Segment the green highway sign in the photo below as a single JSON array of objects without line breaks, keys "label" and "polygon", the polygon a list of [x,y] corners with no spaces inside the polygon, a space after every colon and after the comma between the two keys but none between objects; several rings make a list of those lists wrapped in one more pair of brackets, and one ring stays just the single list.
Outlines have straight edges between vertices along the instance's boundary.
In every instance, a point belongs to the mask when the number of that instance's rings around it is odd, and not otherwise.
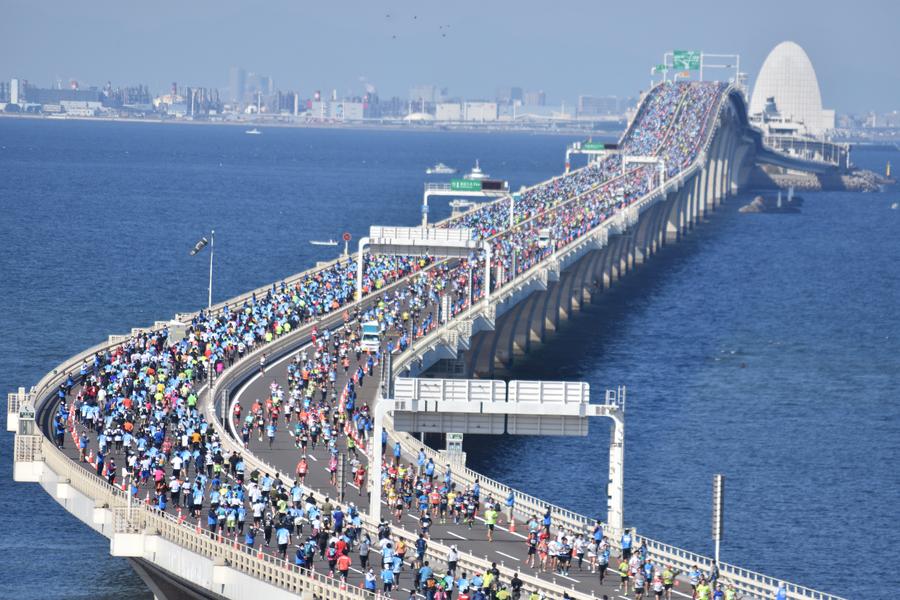
[{"label": "green highway sign", "polygon": [[452,191],[482,191],[482,182],[479,180],[455,179],[450,181]]},{"label": "green highway sign", "polygon": [[587,142],[583,142],[581,146],[582,150],[614,150],[618,149],[618,145],[614,143]]},{"label": "green highway sign", "polygon": [[654,71],[658,73],[662,72],[666,72],[668,71],[668,67],[664,64],[659,64],[654,67]]},{"label": "green highway sign", "polygon": [[700,70],[701,53],[697,51],[674,50],[673,55],[673,69],[678,70]]}]

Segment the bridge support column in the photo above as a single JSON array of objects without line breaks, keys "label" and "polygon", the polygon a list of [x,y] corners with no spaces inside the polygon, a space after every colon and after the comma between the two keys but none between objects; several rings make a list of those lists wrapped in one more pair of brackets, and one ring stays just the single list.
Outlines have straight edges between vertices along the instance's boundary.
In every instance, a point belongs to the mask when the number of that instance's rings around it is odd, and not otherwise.
[{"label": "bridge support column", "polygon": [[490,351],[493,358],[493,368],[496,373],[498,367],[502,369],[507,369],[512,366],[514,353],[513,349],[514,341],[514,335],[525,308],[528,300],[520,302],[502,317],[496,325],[496,328],[492,335],[493,339],[492,347]]},{"label": "bridge support column", "polygon": [[609,524],[613,529],[617,538],[621,536],[624,529],[624,410],[609,414],[613,420],[613,426],[611,431],[609,457],[609,475],[607,491],[608,500],[607,513],[607,519]]},{"label": "bridge support column", "polygon": [[524,355],[530,350],[531,344],[531,331],[533,314],[541,294],[536,292],[532,294],[523,301],[524,307],[521,316],[518,320],[513,333],[512,342],[512,353],[514,357]]},{"label": "bridge support column", "polygon": [[640,215],[638,222],[633,235],[634,240],[633,245],[633,267],[643,264],[647,257],[647,242],[649,235],[649,230],[651,226],[656,209],[659,205],[658,203]]},{"label": "bridge support column", "polygon": [[702,203],[702,194],[703,172],[701,171],[693,176],[692,180],[690,224],[690,229],[692,229],[698,225],[702,217],[702,211],[701,207]]},{"label": "bridge support column", "polygon": [[589,301],[594,302],[599,294],[601,294],[604,288],[602,278],[602,266],[606,253],[608,247],[605,247],[592,253],[591,258],[591,263],[588,272],[588,277],[590,278]]},{"label": "bridge support column", "polygon": [[715,196],[715,182],[718,152],[721,138],[717,136],[710,147],[708,157],[707,164],[704,170],[704,215],[714,210],[716,205]]},{"label": "bridge support column", "polygon": [[685,230],[686,214],[688,199],[688,188],[684,187],[676,193],[670,199],[668,207],[668,212],[663,231],[663,239],[666,243],[678,241],[682,236]]},{"label": "bridge support column", "polygon": [[608,245],[602,250],[603,256],[600,265],[600,283],[604,291],[610,288],[614,280],[613,275],[613,258],[616,252],[616,248],[618,243],[618,236],[610,237]]}]

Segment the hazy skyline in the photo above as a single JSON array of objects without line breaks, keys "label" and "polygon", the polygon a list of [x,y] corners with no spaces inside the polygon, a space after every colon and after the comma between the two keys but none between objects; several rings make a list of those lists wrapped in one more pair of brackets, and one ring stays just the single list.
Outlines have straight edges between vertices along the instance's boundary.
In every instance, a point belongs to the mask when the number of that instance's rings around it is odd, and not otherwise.
[{"label": "hazy skyline", "polygon": [[71,79],[98,86],[109,79],[115,85],[146,83],[159,92],[171,83],[226,88],[229,67],[238,66],[273,78],[277,88],[309,95],[314,91],[361,94],[363,78],[375,85],[382,97],[405,96],[410,85],[429,82],[448,88],[452,96],[492,97],[496,87],[514,85],[529,90],[546,90],[549,104],[574,100],[578,94],[631,96],[648,87],[649,71],[665,51],[677,48],[739,54],[752,84],[767,53],[780,41],[793,40],[805,48],[816,69],[825,107],[844,112],[885,111],[899,108],[900,80],[891,59],[897,46],[893,31],[900,19],[900,4],[860,0],[841,13],[822,3],[760,1],[748,12],[744,4],[699,0],[641,4],[575,1],[570,3],[393,1],[381,3],[349,1],[335,8],[329,3],[309,4],[276,0],[254,3],[196,1],[188,3],[156,2],[140,10],[107,0],[79,3],[5,0],[0,28],[0,78],[20,76],[42,86]]}]

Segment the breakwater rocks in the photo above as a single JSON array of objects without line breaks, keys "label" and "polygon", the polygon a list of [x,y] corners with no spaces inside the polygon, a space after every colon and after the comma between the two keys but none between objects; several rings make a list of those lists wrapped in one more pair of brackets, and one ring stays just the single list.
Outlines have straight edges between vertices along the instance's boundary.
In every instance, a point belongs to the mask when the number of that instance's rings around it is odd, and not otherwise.
[{"label": "breakwater rocks", "polygon": [[781,198],[780,193],[777,197],[767,197],[758,194],[751,202],[739,209],[739,213],[770,213],[799,214],[804,200],[798,196],[793,196],[789,198]]},{"label": "breakwater rocks", "polygon": [[840,191],[873,192],[880,191],[884,186],[893,182],[872,171],[860,169],[843,173],[825,174],[820,175],[805,173],[787,173],[767,172],[757,167],[751,174],[750,181],[750,186],[759,189],[787,189],[791,187],[797,190],[806,191]]}]

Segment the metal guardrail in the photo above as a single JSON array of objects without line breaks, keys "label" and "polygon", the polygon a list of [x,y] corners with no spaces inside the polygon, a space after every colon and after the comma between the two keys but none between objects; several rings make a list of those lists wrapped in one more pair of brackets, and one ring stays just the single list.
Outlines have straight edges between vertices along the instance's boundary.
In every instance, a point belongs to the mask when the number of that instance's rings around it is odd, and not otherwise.
[{"label": "metal guardrail", "polygon": [[[113,514],[114,533],[139,533],[157,535],[187,550],[208,558],[260,580],[298,594],[310,593],[319,598],[342,600],[349,599],[371,598],[371,594],[359,588],[343,584],[337,579],[308,571],[302,571],[291,563],[270,555],[258,556],[257,552],[241,544],[236,545],[228,538],[214,539],[209,532],[199,532],[194,528],[178,521],[175,516],[163,513],[137,501],[129,502],[126,493],[72,461],[43,436],[26,436],[35,439],[28,442],[30,448],[35,441],[47,466],[64,482],[87,497],[94,499],[97,506],[109,508]],[[17,436],[17,449],[23,436]]]}]

